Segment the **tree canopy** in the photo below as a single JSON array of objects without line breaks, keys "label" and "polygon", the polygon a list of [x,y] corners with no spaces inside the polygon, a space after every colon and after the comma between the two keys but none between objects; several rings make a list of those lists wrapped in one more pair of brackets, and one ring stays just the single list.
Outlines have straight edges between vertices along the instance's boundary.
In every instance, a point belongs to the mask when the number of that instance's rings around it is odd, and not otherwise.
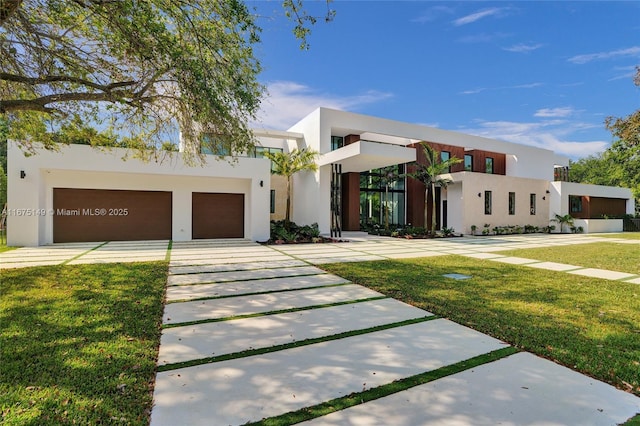
[{"label": "tree canopy", "polygon": [[[229,142],[234,153],[245,151],[255,143],[247,124],[255,119],[265,88],[256,79],[262,67],[253,53],[261,32],[254,13],[240,0],[4,0],[0,4],[0,110],[10,123],[10,138],[28,143],[34,139],[53,147],[55,142],[48,136],[52,131],[74,122],[91,123],[102,129],[117,129],[118,136],[124,136],[148,149],[160,149],[179,124],[186,152],[199,153],[198,135],[205,131]],[[305,48],[309,27],[317,19],[304,11],[302,0],[288,0],[283,3],[285,12],[295,24],[294,33]],[[327,21],[333,17],[333,12],[327,7]]]}]

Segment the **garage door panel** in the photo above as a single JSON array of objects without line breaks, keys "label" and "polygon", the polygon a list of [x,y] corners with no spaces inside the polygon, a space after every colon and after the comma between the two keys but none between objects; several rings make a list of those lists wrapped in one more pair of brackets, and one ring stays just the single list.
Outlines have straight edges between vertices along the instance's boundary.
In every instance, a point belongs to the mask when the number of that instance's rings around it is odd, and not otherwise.
[{"label": "garage door panel", "polygon": [[220,193],[198,193],[194,192],[192,195],[192,239],[244,238],[244,194]]},{"label": "garage door panel", "polygon": [[100,189],[53,188],[53,204],[55,213],[53,219],[53,242],[114,241],[172,239],[172,193],[163,191],[104,190]]}]

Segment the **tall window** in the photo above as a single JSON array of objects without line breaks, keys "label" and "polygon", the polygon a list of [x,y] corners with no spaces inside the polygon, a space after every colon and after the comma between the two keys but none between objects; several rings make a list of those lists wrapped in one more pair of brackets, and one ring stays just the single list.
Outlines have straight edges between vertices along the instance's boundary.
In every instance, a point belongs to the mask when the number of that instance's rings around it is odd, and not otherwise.
[{"label": "tall window", "polygon": [[511,215],[515,215],[515,192],[509,192],[508,197],[508,214]]},{"label": "tall window", "polygon": [[465,154],[464,157],[464,170],[467,171],[473,171],[473,156],[469,154]]},{"label": "tall window", "polygon": [[490,157],[486,157],[485,160],[485,172],[491,174],[493,174],[494,159]]},{"label": "tall window", "polygon": [[536,194],[532,193],[531,195],[530,193],[530,215],[536,215]]},{"label": "tall window", "polygon": [[485,215],[491,215],[492,213],[492,192],[490,191],[485,191],[484,193]]},{"label": "tall window", "polygon": [[203,154],[221,156],[231,156],[230,144],[221,139],[219,136],[212,134],[203,134],[201,137],[201,143],[200,147],[202,155]]},{"label": "tall window", "polygon": [[405,178],[400,178],[389,183],[387,187],[389,173],[396,176],[405,174],[405,168],[404,163],[396,166],[392,166],[360,173],[360,221],[361,225],[384,225],[386,213],[389,224],[402,225],[405,223]]},{"label": "tall window", "polygon": [[569,198],[570,212],[573,213],[581,213],[582,211],[582,197],[580,196],[576,196],[570,195]]},{"label": "tall window", "polygon": [[332,136],[331,139],[331,151],[336,150],[344,146],[344,138],[339,136]]},{"label": "tall window", "polygon": [[[255,158],[264,158],[264,153],[267,152],[272,153],[279,152],[283,152],[283,148],[278,148],[266,147],[256,146],[255,149]],[[272,161],[271,165],[272,171],[273,169],[274,165]]]},{"label": "tall window", "polygon": [[275,205],[276,195],[275,193],[276,191],[272,189],[271,191],[270,189],[270,213],[275,213]]},{"label": "tall window", "polygon": [[[449,160],[450,158],[450,152],[446,151],[442,151],[440,154],[441,160],[441,162],[444,162]],[[451,167],[449,167],[447,172],[451,172]]]}]

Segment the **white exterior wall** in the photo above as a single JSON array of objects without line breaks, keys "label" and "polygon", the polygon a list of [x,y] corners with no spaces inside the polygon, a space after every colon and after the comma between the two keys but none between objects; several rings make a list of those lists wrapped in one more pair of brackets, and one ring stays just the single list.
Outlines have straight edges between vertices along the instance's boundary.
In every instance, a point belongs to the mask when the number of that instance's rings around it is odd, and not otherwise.
[{"label": "white exterior wall", "polygon": [[464,211],[466,211],[458,206],[464,206],[463,186],[460,182],[448,184],[446,189],[447,211],[447,227],[454,229],[456,233],[466,233]]},{"label": "white exterior wall", "polygon": [[[550,194],[546,193],[549,182],[544,180],[509,177],[498,175],[468,172],[460,172],[442,176],[451,178],[455,182],[449,185],[448,192],[448,225],[455,228],[457,232],[471,233],[471,226],[474,225],[481,230],[484,224],[490,224],[492,228],[496,226],[520,226],[531,225],[540,227],[549,226],[549,212]],[[485,191],[492,191],[492,214],[485,216]],[[516,192],[515,215],[509,215],[508,205],[508,192]],[[536,215],[530,215],[530,197],[531,193],[536,194]]]},{"label": "white exterior wall", "polygon": [[550,185],[553,198],[550,213],[552,217],[556,214],[564,215],[569,214],[569,195],[611,198],[626,199],[626,214],[635,214],[635,201],[631,189],[625,188],[567,182],[551,182]]},{"label": "white exterior wall", "polygon": [[574,227],[582,227],[584,233],[600,233],[623,232],[623,219],[574,219]]},{"label": "white exterior wall", "polygon": [[[40,149],[36,155],[26,157],[14,142],[9,142],[8,163],[8,206],[10,213],[14,209],[26,209],[33,212],[42,211],[44,215],[26,216],[8,215],[8,245],[33,246],[52,243],[53,239],[53,188],[59,187],[68,188],[172,191],[173,195],[172,239],[176,241],[191,240],[191,192],[243,193],[245,197],[245,237],[259,241],[269,239],[269,192],[270,170],[269,161],[264,159],[240,158],[233,164],[210,157],[207,165],[187,166],[179,153],[161,163],[140,161],[135,159],[122,160],[128,150],[118,149],[102,152],[88,146],[79,145],[63,146],[59,153]],[[25,170],[26,179],[20,179],[20,170]]]},{"label": "white exterior wall", "polygon": [[[314,223],[318,223],[321,233],[328,233],[330,229],[330,188],[331,166],[322,166],[315,173],[307,172],[297,173],[293,178],[293,187],[296,194],[292,201],[293,208],[292,221],[302,225],[308,225]],[[330,148],[330,139],[331,133],[321,124],[321,109],[317,109],[288,130],[304,134],[304,139],[298,142],[298,148],[310,148],[321,153],[328,152]]]}]

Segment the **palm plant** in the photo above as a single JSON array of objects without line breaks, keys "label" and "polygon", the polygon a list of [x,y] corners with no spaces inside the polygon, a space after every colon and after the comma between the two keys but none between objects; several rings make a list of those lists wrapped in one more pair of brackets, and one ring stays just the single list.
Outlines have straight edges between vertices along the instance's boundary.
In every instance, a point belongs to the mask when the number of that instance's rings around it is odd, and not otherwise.
[{"label": "palm plant", "polygon": [[448,172],[451,166],[459,163],[464,160],[455,157],[451,157],[443,162],[441,159],[440,153],[425,142],[420,142],[425,156],[425,164],[415,163],[415,171],[406,175],[421,182],[431,191],[432,199],[432,204],[431,225],[430,232],[434,235],[436,226],[436,214],[435,187],[446,188],[451,181],[450,179],[442,178],[440,175]]},{"label": "palm plant", "polygon": [[560,226],[560,231],[563,232],[564,225],[566,225],[570,227],[574,226],[574,218],[569,214],[563,215],[555,214],[555,216],[551,221],[551,222],[555,222],[559,224]]},{"label": "palm plant", "polygon": [[319,153],[309,148],[304,148],[300,150],[294,149],[289,152],[265,152],[264,157],[270,159],[272,163],[271,173],[286,177],[287,181],[287,193],[285,219],[285,228],[289,228],[291,212],[291,192],[292,176],[298,172],[307,171],[316,171],[318,167],[315,161]]}]

